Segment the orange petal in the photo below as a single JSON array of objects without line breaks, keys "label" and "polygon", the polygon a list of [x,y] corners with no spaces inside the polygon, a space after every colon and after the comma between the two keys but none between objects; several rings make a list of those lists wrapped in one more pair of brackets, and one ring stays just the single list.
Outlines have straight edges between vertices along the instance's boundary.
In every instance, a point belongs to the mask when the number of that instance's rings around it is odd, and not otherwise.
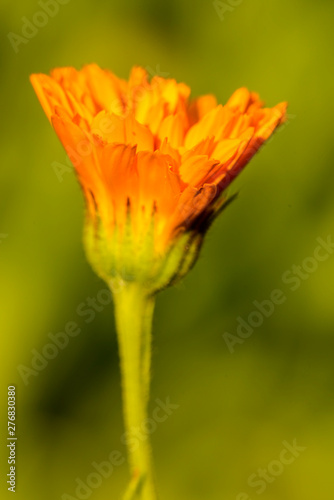
[{"label": "orange petal", "polygon": [[215,198],[217,193],[217,187],[213,184],[205,184],[199,190],[192,186],[188,186],[183,192],[179,199],[172,217],[168,226],[172,230],[176,230],[181,227],[185,228],[189,228],[193,222],[199,215],[205,211]]},{"label": "orange petal", "polygon": [[87,84],[92,94],[94,101],[97,102],[101,109],[103,109],[111,113],[114,113],[119,115],[123,113],[124,109],[124,103],[122,99],[122,85],[120,79],[111,73],[103,70],[93,63],[84,67],[82,71],[85,75],[87,79]]},{"label": "orange petal", "polygon": [[165,139],[167,139],[173,148],[177,148],[181,146],[183,142],[184,136],[184,121],[180,115],[168,115],[162,122],[159,128],[157,135],[161,142]]},{"label": "orange petal", "polygon": [[144,125],[140,124],[131,114],[125,118],[124,122],[125,136],[125,143],[133,146],[137,145],[137,151],[149,151],[153,152],[154,148],[154,139],[152,134],[148,128]]},{"label": "orange petal", "polygon": [[143,68],[138,66],[134,66],[131,70],[128,84],[130,89],[132,89],[138,87],[144,87],[148,86],[148,75],[146,69]]},{"label": "orange petal", "polygon": [[98,181],[98,171],[99,169],[94,154],[95,147],[93,137],[89,138],[85,132],[85,131],[72,122],[63,119],[57,116],[52,116],[52,124],[70,159],[79,175],[81,182],[89,188],[93,188]]},{"label": "orange petal", "polygon": [[93,120],[91,126],[91,132],[100,137],[105,141],[109,143],[125,143],[125,134],[124,119],[120,117],[113,114],[108,113],[105,111],[100,111]]},{"label": "orange petal", "polygon": [[207,95],[201,96],[191,102],[188,112],[190,120],[191,126],[198,121],[206,114],[213,109],[217,107],[217,98],[213,95],[209,94]]},{"label": "orange petal", "polygon": [[221,163],[224,163],[228,161],[236,154],[241,143],[241,139],[225,139],[219,142],[213,152],[212,157],[217,160]]},{"label": "orange petal", "polygon": [[268,139],[272,134],[275,130],[278,125],[283,122],[286,113],[287,103],[283,102],[271,109],[267,109],[266,117],[260,123],[257,129],[256,128],[255,136],[260,138],[264,141]]},{"label": "orange petal", "polygon": [[154,147],[154,139],[149,129],[145,126],[139,123],[130,115],[124,118],[101,111],[94,119],[92,123],[92,133],[99,136],[105,141],[109,143],[124,143],[133,146],[137,146],[138,151],[153,151]]},{"label": "orange petal", "polygon": [[54,113],[55,106],[60,106],[64,107],[69,114],[73,116],[73,113],[70,106],[66,96],[63,90],[59,84],[49,76],[42,74],[34,74],[30,76],[30,80],[33,86],[39,100],[49,120],[51,121],[51,117]]},{"label": "orange petal", "polygon": [[157,209],[157,214],[167,217],[173,210],[180,194],[180,183],[177,175],[171,169],[166,158],[158,153],[138,152],[137,165],[139,176],[139,189],[140,203],[150,215],[155,202]]},{"label": "orange petal", "polygon": [[225,105],[231,109],[231,110],[241,112],[239,113],[243,113],[246,111],[251,99],[251,95],[247,88],[243,87],[234,92]]},{"label": "orange petal", "polygon": [[210,159],[204,155],[193,155],[192,152],[187,152],[182,158],[182,162],[180,168],[180,174],[182,181],[193,186],[201,186],[205,179],[215,166],[217,166],[219,163],[216,159]]},{"label": "orange petal", "polygon": [[233,139],[237,138],[242,134],[251,126],[252,120],[251,116],[247,114],[243,114],[233,121],[234,122],[229,133],[229,138]]},{"label": "orange petal", "polygon": [[[209,157],[210,158],[217,144],[216,138],[214,137],[208,137],[196,145],[191,151],[193,155],[204,155]],[[186,154],[187,151],[186,148],[180,148],[179,151],[183,153],[181,154]]]},{"label": "orange petal", "polygon": [[116,206],[116,212],[118,208],[122,212],[122,216],[125,217],[126,211],[127,199],[129,198],[132,204],[136,204],[138,197],[138,174],[136,166],[136,148],[122,144],[110,144],[97,149],[97,155],[101,170],[101,174],[106,186],[109,198],[112,199]]},{"label": "orange petal", "polygon": [[87,80],[84,73],[71,67],[66,67],[64,68],[57,68],[51,71],[51,75],[59,84],[65,93],[74,113],[78,113],[87,120],[90,121],[97,111],[96,105],[90,95],[89,96],[90,91],[87,85]]},{"label": "orange petal", "polygon": [[245,131],[239,139],[239,145],[237,148],[236,152],[222,163],[220,164],[220,168],[215,171],[207,177],[206,182],[213,183],[217,185],[221,191],[227,187],[232,181],[240,172],[244,165],[241,160],[245,154],[251,142],[255,130],[251,128]]},{"label": "orange petal", "polygon": [[224,119],[225,113],[224,108],[220,105],[214,109],[209,112],[197,123],[190,128],[186,136],[185,141],[185,146],[187,149],[191,149],[203,140],[210,136],[214,136],[217,131],[222,124]]}]

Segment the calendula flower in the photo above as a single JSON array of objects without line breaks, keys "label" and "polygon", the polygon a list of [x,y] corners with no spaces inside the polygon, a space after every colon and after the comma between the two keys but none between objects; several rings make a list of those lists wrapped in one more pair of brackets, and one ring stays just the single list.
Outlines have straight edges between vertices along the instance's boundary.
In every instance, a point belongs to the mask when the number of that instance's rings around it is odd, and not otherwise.
[{"label": "calendula flower", "polygon": [[243,88],[236,91],[224,106],[218,105],[215,97],[209,94],[190,101],[190,88],[185,84],[156,76],[150,82],[144,68],[134,67],[127,82],[93,64],[78,71],[73,68],[54,69],[50,76],[40,74],[32,75],[31,80],[40,102],[74,165],[87,202],[86,249],[93,266],[106,281],[119,278],[123,280],[142,279],[152,291],[160,288],[186,273],[196,257],[203,235],[225,200],[222,193],[285,117],[286,103],[265,109],[258,95]]},{"label": "calendula flower", "polygon": [[[42,105],[76,170],[87,204],[85,243],[88,258],[96,271],[109,285],[114,295],[116,322],[120,351],[125,419],[128,438],[134,429],[141,428],[147,419],[147,404],[149,393],[151,324],[155,293],[184,276],[195,261],[206,230],[226,203],[225,190],[266,140],[285,119],[287,103],[281,103],[272,108],[265,108],[258,95],[243,88],[236,91],[224,105],[218,105],[214,95],[207,95],[191,100],[189,86],[156,76],[149,81],[147,72],[139,67],[134,67],[127,82],[91,63],[79,71],[72,68],[54,69],[50,75],[36,74],[31,76],[31,82]],[[132,478],[125,499],[155,500],[156,496],[152,472],[150,447],[147,436],[134,447],[129,439],[129,456]]]}]

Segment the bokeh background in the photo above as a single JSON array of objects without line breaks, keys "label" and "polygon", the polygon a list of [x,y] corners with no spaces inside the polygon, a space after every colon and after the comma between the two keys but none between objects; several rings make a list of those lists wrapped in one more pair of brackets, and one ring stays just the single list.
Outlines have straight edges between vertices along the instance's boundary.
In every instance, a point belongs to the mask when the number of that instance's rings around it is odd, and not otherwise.
[{"label": "bokeh background", "polygon": [[[105,461],[114,449],[124,455],[119,368],[112,305],[99,306],[91,323],[77,313],[78,306],[88,309],[87,298],[97,298],[105,286],[87,265],[82,246],[83,201],[74,174],[68,167],[59,180],[55,165],[66,165],[65,153],[47,121],[27,78],[31,72],[47,72],[54,67],[95,62],[126,78],[132,65],[138,64],[190,84],[194,95],[212,92],[224,103],[235,88],[245,85],[259,92],[269,106],[286,99],[290,104],[288,121],[230,188],[240,196],[211,228],[197,266],[181,285],[158,296],[154,327],[152,396],[150,412],[154,410],[157,398],[180,406],[151,434],[161,500],[315,500],[333,500],[334,419],[334,254],[318,264],[316,271],[307,273],[294,292],[281,276],[313,255],[318,239],[334,235],[333,92],[333,3],[329,1],[247,0],[222,2],[179,0],[160,2],[152,0],[70,0],[59,5],[59,11],[25,43],[18,44],[16,53],[8,37],[9,32],[22,36],[23,25],[42,9],[36,0],[1,0],[1,67],[0,90],[1,110],[0,235],[1,276],[0,293],[1,315],[1,499],[11,494],[6,489],[6,395],[8,384],[17,385],[17,500],[120,499],[128,479],[127,464],[116,467],[111,476],[85,496],[75,494],[77,477],[84,482],[94,470],[92,463]],[[246,320],[255,308],[253,302],[267,300],[274,289],[281,289],[287,299],[242,343],[234,345],[234,353],[227,348],[226,332],[236,336],[238,316]],[[33,349],[40,353],[50,341],[48,334],[62,332],[69,321],[76,321],[81,331],[44,369],[23,379],[17,367],[32,368]],[[286,442],[294,443],[306,449],[274,477],[271,473],[262,488],[249,484],[249,478],[261,469],[280,470],[277,460]]]}]

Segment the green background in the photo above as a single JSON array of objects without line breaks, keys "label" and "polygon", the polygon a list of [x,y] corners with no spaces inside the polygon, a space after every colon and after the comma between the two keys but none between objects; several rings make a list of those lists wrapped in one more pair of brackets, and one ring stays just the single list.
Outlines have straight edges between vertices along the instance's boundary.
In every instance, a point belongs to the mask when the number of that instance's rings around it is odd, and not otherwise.
[{"label": "green background", "polygon": [[[91,463],[105,461],[112,450],[126,451],[119,440],[123,432],[117,348],[111,304],[102,308],[89,324],[77,314],[77,307],[106,288],[86,263],[82,245],[83,201],[74,174],[66,171],[60,183],[54,169],[54,161],[65,165],[65,153],[47,121],[27,78],[31,72],[47,72],[54,67],[95,62],[126,78],[132,65],[138,64],[190,84],[194,96],[213,92],[223,104],[235,89],[244,85],[258,92],[270,107],[283,100],[289,101],[289,120],[229,189],[241,195],[216,222],[209,233],[197,265],[181,285],[158,296],[154,327],[151,415],[159,398],[180,406],[151,434],[161,500],[256,500],[333,500],[334,336],[334,255],[319,263],[316,271],[308,273],[294,292],[281,276],[313,255],[318,240],[334,234],[333,97],[332,31],[334,4],[328,1],[248,0],[227,3],[231,7],[219,16],[212,2],[136,0],[103,2],[71,0],[15,53],[7,35],[11,32],[21,35],[24,16],[31,20],[41,8],[36,1],[1,0],[1,171],[0,176],[1,336],[1,499],[6,497],[6,411],[7,385],[17,385],[17,500],[61,500],[64,492],[75,497],[76,477],[85,480],[94,470]],[[269,299],[273,289],[281,289],[287,299],[231,353],[223,337],[225,332],[236,335],[238,316],[246,320],[255,309],[253,302]],[[24,383],[17,366],[31,367],[33,348],[40,352],[50,340],[47,334],[61,332],[69,321],[76,321],[81,331],[46,367]],[[248,484],[248,478],[278,459],[286,441],[291,443],[307,448],[267,484],[263,494]],[[120,499],[129,475],[125,463],[88,496],[93,500]]]}]

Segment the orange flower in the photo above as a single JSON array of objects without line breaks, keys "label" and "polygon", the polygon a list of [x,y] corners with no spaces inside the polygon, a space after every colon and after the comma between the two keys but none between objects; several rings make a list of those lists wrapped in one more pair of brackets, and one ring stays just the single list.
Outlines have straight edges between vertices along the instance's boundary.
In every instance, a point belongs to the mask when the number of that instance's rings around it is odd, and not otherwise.
[{"label": "orange flower", "polygon": [[[139,67],[133,68],[127,82],[93,64],[78,71],[73,68],[60,68],[52,71],[51,76],[36,74],[31,76],[31,82],[46,113],[74,165],[87,202],[90,237],[103,237],[110,252],[114,252],[116,242],[120,243],[119,253],[123,252],[129,226],[131,235],[131,253],[143,248],[150,233],[151,249],[156,259],[166,254],[180,237],[192,234],[199,240],[223,203],[222,193],[251,158],[285,118],[286,102],[271,108],[264,108],[257,94],[244,88],[237,90],[224,106],[218,105],[214,96],[206,95],[190,101],[190,88],[185,84],[156,76],[149,82],[147,72]],[[90,247],[96,247],[97,243],[91,243]]]}]

